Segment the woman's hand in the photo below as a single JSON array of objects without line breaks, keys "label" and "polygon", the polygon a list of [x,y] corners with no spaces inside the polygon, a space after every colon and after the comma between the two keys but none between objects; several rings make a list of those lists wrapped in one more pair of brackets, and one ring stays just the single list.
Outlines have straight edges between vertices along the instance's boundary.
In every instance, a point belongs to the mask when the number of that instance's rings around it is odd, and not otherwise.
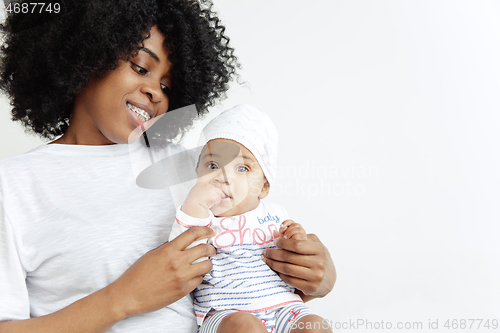
[{"label": "woman's hand", "polygon": [[215,248],[208,244],[201,244],[186,250],[185,249],[196,240],[213,237],[215,233],[212,229],[203,227],[193,227],[180,235],[170,242],[164,244],[148,252],[140,258],[119,278],[107,287],[111,296],[116,299],[112,303],[118,305],[117,312],[123,318],[157,310],[175,302],[195,289],[202,281],[203,276],[212,270],[212,264],[210,260],[205,260],[195,264],[190,264],[201,257],[212,256],[216,254]]},{"label": "woman's hand", "polygon": [[201,244],[187,250],[186,247],[198,239],[213,237],[215,233],[212,229],[203,227],[196,227],[188,230],[170,242],[162,245],[148,252],[140,258],[119,278],[108,286],[85,297],[56,312],[43,316],[22,320],[5,321],[0,323],[0,332],[4,333],[17,332],[51,332],[56,333],[79,332],[87,332],[102,333],[107,332],[117,322],[127,317],[160,309],[178,300],[190,292],[201,283],[203,275],[209,272],[213,268],[209,259],[196,264],[190,263],[204,256],[216,255],[215,248],[208,244]]},{"label": "woman's hand", "polygon": [[323,297],[331,291],[336,281],[336,273],[334,264],[327,249],[321,242],[315,234],[308,234],[306,240],[296,240],[279,237],[274,240],[277,249],[266,249],[264,252],[264,260],[268,265],[272,269],[278,273],[282,280],[299,290],[298,294],[302,297],[304,301],[319,297]]}]

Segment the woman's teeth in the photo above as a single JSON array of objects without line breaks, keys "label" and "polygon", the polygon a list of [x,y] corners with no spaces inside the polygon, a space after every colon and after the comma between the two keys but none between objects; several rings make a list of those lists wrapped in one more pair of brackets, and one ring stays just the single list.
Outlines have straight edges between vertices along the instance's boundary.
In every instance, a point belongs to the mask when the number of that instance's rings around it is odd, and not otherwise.
[{"label": "woman's teeth", "polygon": [[151,118],[147,112],[129,103],[127,103],[127,107],[132,111],[136,113],[140,119],[144,122],[148,121]]}]

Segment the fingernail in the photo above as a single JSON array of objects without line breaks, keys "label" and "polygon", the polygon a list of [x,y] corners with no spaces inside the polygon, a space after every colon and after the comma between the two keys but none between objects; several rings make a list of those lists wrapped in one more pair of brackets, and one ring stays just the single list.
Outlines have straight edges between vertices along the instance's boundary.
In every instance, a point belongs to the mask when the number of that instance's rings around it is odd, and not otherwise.
[{"label": "fingernail", "polygon": [[[268,252],[267,248],[266,250],[263,251],[263,255],[266,256],[267,256]],[[265,259],[265,258],[264,257],[264,259]]]}]

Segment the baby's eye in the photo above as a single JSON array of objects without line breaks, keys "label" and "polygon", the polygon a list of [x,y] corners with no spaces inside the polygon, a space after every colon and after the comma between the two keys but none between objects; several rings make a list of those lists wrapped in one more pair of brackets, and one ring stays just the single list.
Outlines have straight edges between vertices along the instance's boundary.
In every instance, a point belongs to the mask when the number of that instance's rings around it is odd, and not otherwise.
[{"label": "baby's eye", "polygon": [[248,170],[248,168],[244,166],[238,166],[237,169],[238,172],[247,172]]},{"label": "baby's eye", "polygon": [[208,169],[215,170],[219,169],[218,168],[218,165],[216,163],[208,162],[210,163],[206,163],[208,164],[206,165]]},{"label": "baby's eye", "polygon": [[163,84],[161,84],[161,88],[164,93],[167,97],[170,97],[171,93],[171,89],[167,86]]},{"label": "baby's eye", "polygon": [[144,75],[148,73],[148,70],[144,69],[144,68],[133,63],[131,63],[131,65],[134,70],[135,71],[139,74]]}]

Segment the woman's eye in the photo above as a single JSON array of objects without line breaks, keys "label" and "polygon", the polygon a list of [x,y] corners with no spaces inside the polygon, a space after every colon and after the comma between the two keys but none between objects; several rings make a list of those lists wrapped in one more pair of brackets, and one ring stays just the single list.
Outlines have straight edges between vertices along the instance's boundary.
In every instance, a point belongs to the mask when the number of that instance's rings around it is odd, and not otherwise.
[{"label": "woman's eye", "polygon": [[237,166],[237,171],[240,172],[247,172],[248,170],[248,168],[244,166],[239,166],[238,168]]},{"label": "woman's eye", "polygon": [[133,63],[132,64],[132,68],[138,73],[142,75],[147,74],[148,72],[147,70],[142,67],[137,65]]},{"label": "woman's eye", "polygon": [[167,97],[170,97],[171,91],[171,90],[168,86],[161,84],[161,88],[163,92],[164,92]]}]

